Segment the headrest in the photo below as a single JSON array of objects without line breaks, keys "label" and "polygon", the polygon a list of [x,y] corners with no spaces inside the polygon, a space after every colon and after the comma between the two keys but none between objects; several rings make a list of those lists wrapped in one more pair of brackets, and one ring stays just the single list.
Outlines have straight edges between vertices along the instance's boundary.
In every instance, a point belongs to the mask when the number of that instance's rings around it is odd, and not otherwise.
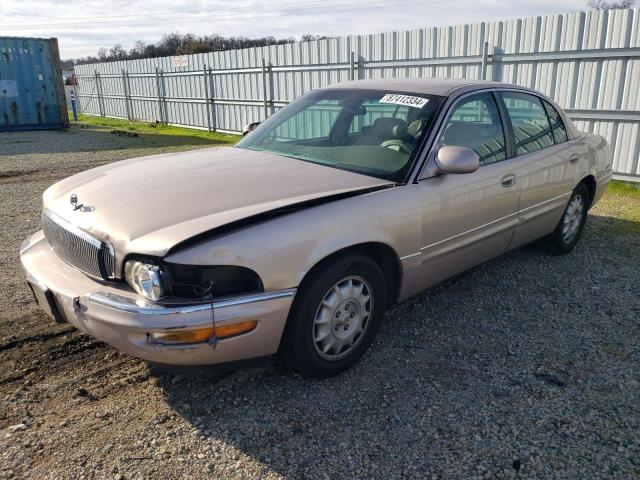
[{"label": "headrest", "polygon": [[426,121],[422,118],[418,118],[409,124],[408,129],[408,134],[415,138],[419,137],[426,124]]},{"label": "headrest", "polygon": [[392,129],[392,137],[395,138],[400,139],[404,139],[408,137],[409,135],[408,128],[406,122],[402,122],[401,124],[395,125]]},{"label": "headrest", "polygon": [[398,118],[392,117],[380,117],[375,120],[372,126],[374,132],[377,133],[379,132],[384,133],[391,133],[392,129],[396,126],[406,123],[402,120]]},{"label": "headrest", "polygon": [[408,130],[407,123],[401,119],[393,117],[380,117],[375,120],[372,126],[372,132],[376,137],[385,139],[398,138],[405,138],[408,134]]}]

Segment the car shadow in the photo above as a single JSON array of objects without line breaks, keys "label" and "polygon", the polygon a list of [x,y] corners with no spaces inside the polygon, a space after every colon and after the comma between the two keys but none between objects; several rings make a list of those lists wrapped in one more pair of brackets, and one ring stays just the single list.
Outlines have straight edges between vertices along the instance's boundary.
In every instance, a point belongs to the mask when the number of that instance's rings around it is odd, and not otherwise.
[{"label": "car shadow", "polygon": [[[391,309],[372,347],[360,363],[341,375],[322,381],[308,380],[274,365],[206,375],[177,375],[155,368],[151,369],[169,405],[205,438],[233,448],[234,454],[223,448],[212,452],[211,462],[234,462],[245,456],[260,464],[265,471],[295,478],[356,476],[363,478],[417,477],[422,471],[446,476],[456,461],[482,462],[490,472],[519,467],[528,445],[535,445],[545,430],[555,428],[551,421],[558,402],[582,416],[586,403],[598,409],[598,385],[605,385],[611,373],[607,361],[599,357],[585,359],[577,339],[592,332],[599,342],[624,342],[634,330],[635,321],[624,304],[611,302],[604,284],[601,289],[595,271],[606,277],[615,274],[620,291],[636,292],[640,287],[635,266],[605,250],[614,237],[622,250],[638,245],[638,223],[609,217],[590,216],[582,241],[570,255],[558,256],[544,253],[539,243],[531,244],[470,270]],[[616,328],[602,328],[603,321],[616,316]]]}]

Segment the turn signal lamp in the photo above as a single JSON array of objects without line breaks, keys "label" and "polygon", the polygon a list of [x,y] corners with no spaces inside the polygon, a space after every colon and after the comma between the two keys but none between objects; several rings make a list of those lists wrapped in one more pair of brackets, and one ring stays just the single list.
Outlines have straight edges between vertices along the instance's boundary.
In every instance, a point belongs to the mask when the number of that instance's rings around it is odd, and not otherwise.
[{"label": "turn signal lamp", "polygon": [[[213,332],[213,327],[191,330],[177,330],[165,332],[148,333],[149,340],[154,343],[169,345],[203,343],[209,341]],[[227,325],[219,325],[215,327],[216,336],[220,339],[227,338],[252,331],[257,325],[256,319]]]}]

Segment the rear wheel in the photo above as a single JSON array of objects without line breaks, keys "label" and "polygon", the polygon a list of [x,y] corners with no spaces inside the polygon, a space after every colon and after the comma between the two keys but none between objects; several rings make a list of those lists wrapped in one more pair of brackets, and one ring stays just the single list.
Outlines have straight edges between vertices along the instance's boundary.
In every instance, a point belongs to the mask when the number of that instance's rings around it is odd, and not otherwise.
[{"label": "rear wheel", "polygon": [[551,249],[554,253],[565,254],[571,252],[577,243],[582,232],[586,219],[589,203],[589,192],[586,186],[581,182],[574,190],[570,199],[556,228],[549,239]]},{"label": "rear wheel", "polygon": [[368,257],[354,254],[341,257],[323,266],[304,282],[296,298],[283,339],[282,356],[286,366],[308,377],[325,378],[336,374],[350,367],[362,357],[374,339],[383,317],[387,299],[383,273],[377,264]]}]

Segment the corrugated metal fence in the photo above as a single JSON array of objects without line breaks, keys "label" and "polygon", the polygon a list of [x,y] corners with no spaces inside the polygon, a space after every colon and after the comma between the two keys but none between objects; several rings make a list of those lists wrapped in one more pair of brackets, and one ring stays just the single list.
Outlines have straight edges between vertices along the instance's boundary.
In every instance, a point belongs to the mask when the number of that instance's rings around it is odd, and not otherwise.
[{"label": "corrugated metal fence", "polygon": [[558,102],[574,119],[579,129],[604,135],[610,142],[614,152],[614,170],[629,179],[640,180],[640,9],[579,12],[569,14],[378,34],[351,36],[317,41],[203,54],[76,66],[80,107],[85,113],[122,118],[140,119],[226,132],[240,132],[245,124],[261,120],[308,90],[352,79],[395,77],[441,77],[487,79],[523,85],[543,92]]}]

